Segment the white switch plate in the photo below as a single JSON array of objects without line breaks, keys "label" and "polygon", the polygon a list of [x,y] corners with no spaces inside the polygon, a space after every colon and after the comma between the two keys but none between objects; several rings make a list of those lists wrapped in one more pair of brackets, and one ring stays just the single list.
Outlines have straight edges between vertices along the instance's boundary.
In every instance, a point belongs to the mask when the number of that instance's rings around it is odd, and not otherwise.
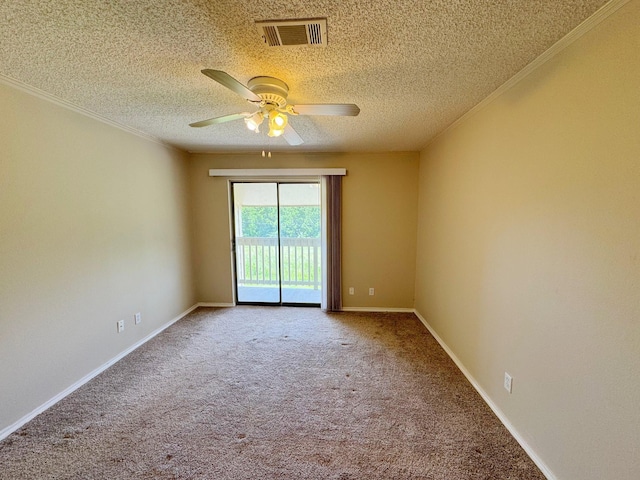
[{"label": "white switch plate", "polygon": [[512,393],[512,379],[511,375],[506,372],[505,371],[504,378],[504,388],[510,393]]},{"label": "white switch plate", "polygon": [[354,287],[349,287],[349,295],[354,295],[355,291]]},{"label": "white switch plate", "polygon": [[369,288],[369,295],[372,296],[374,295],[374,288]]},{"label": "white switch plate", "polygon": [[134,320],[136,325],[141,323],[141,313],[139,312],[134,315]]},{"label": "white switch plate", "polygon": [[124,331],[125,323],[125,321],[123,320],[119,320],[117,323],[117,332],[120,333],[123,331]]}]

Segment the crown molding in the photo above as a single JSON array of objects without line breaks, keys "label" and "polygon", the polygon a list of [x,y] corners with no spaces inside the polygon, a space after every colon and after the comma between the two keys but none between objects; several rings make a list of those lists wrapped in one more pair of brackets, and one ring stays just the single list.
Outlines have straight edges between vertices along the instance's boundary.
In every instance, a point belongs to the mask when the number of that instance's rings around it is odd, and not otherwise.
[{"label": "crown molding", "polygon": [[103,123],[157,144],[183,153],[183,151],[172,145],[167,143],[156,137],[117,122],[110,119],[85,108],[58,97],[21,81],[0,73],[0,83],[4,84],[46,101]]},{"label": "crown molding", "polygon": [[585,34],[590,31],[630,1],[631,0],[610,0],[592,15],[577,26],[521,70],[472,108],[427,142],[421,150],[425,149],[446,133],[450,131],[483,109],[507,91],[524,79],[541,66],[560,53]]}]

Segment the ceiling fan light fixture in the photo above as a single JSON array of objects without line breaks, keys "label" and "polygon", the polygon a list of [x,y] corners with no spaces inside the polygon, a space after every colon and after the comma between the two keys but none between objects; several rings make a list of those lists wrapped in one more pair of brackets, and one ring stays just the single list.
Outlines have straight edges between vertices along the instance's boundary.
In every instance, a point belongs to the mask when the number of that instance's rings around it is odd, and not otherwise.
[{"label": "ceiling fan light fixture", "polygon": [[268,133],[268,136],[271,137],[276,137],[280,136],[284,133],[284,129],[270,129]]},{"label": "ceiling fan light fixture", "polygon": [[271,137],[276,137],[282,135],[284,132],[284,130],[288,123],[288,117],[284,114],[273,109],[269,114],[269,131],[268,135]]},{"label": "ceiling fan light fixture", "polygon": [[283,129],[287,125],[288,121],[288,117],[284,114],[276,111],[272,111],[269,116],[270,118],[270,126],[277,128]]},{"label": "ceiling fan light fixture", "polygon": [[245,123],[248,129],[255,132],[259,132],[259,127],[262,123],[264,119],[264,116],[262,112],[257,112],[249,117],[245,118]]}]

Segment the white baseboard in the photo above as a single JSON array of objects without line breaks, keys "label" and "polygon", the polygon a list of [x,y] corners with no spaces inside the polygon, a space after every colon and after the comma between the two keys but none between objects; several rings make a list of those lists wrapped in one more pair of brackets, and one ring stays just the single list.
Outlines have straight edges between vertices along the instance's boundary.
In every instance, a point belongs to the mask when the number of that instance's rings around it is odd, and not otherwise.
[{"label": "white baseboard", "polygon": [[[504,414],[491,399],[444,341],[439,336],[426,320],[416,309],[408,308],[348,307],[344,307],[341,311],[350,312],[389,312],[414,313],[454,362],[467,379],[499,419],[538,467],[548,480],[556,480],[556,477],[536,453],[520,435]],[[216,307],[220,308],[235,307],[234,303],[212,303],[200,302],[186,310],[127,349],[117,355],[64,390],[16,422],[0,431],[0,440],[5,438],[31,420],[91,380],[121,359],[147,342],[194,310],[199,307]]]},{"label": "white baseboard", "polygon": [[196,304],[191,307],[145,337],[130,347],[120,353],[67,388],[14,423],[5,428],[0,431],[0,440],[5,438],[41,413],[42,413],[79,388],[113,365],[121,359],[138,348],[197,308],[200,304]]},{"label": "white baseboard", "polygon": [[237,306],[233,303],[214,303],[204,302],[200,302],[195,306],[198,307],[208,307],[223,308],[234,307]]},{"label": "white baseboard", "polygon": [[[412,313],[415,313],[415,309],[411,308],[383,307],[343,307],[340,311],[349,312],[370,312],[374,313],[379,312]],[[195,306],[200,307],[204,307],[223,308],[234,307],[237,305],[234,303],[218,303],[204,302],[200,302]]]},{"label": "white baseboard", "polygon": [[413,313],[416,311],[412,308],[407,308],[385,307],[343,307],[341,311],[348,312],[370,312],[374,313],[383,312],[406,313]]},{"label": "white baseboard", "polygon": [[449,356],[486,403],[511,434],[548,480],[556,480],[556,477],[545,463],[529,445],[510,422],[504,413],[498,407],[465,367],[459,359],[419,312],[414,309],[413,311],[419,319]]},{"label": "white baseboard", "polygon": [[[384,307],[343,307],[341,311],[350,312],[392,312],[409,313],[413,313],[416,311],[412,308],[406,308]],[[201,302],[197,304],[197,307],[206,307],[223,308],[234,307],[237,305],[233,303],[219,303]]]}]

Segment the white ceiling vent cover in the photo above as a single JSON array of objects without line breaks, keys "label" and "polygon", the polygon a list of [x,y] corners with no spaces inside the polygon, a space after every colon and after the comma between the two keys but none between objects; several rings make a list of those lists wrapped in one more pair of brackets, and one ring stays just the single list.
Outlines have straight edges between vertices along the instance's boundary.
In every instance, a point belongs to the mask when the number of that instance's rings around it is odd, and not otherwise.
[{"label": "white ceiling vent cover", "polygon": [[261,36],[266,44],[271,47],[292,46],[326,46],[327,40],[327,22],[325,17],[321,19],[305,19],[273,21],[257,21],[256,25]]}]

